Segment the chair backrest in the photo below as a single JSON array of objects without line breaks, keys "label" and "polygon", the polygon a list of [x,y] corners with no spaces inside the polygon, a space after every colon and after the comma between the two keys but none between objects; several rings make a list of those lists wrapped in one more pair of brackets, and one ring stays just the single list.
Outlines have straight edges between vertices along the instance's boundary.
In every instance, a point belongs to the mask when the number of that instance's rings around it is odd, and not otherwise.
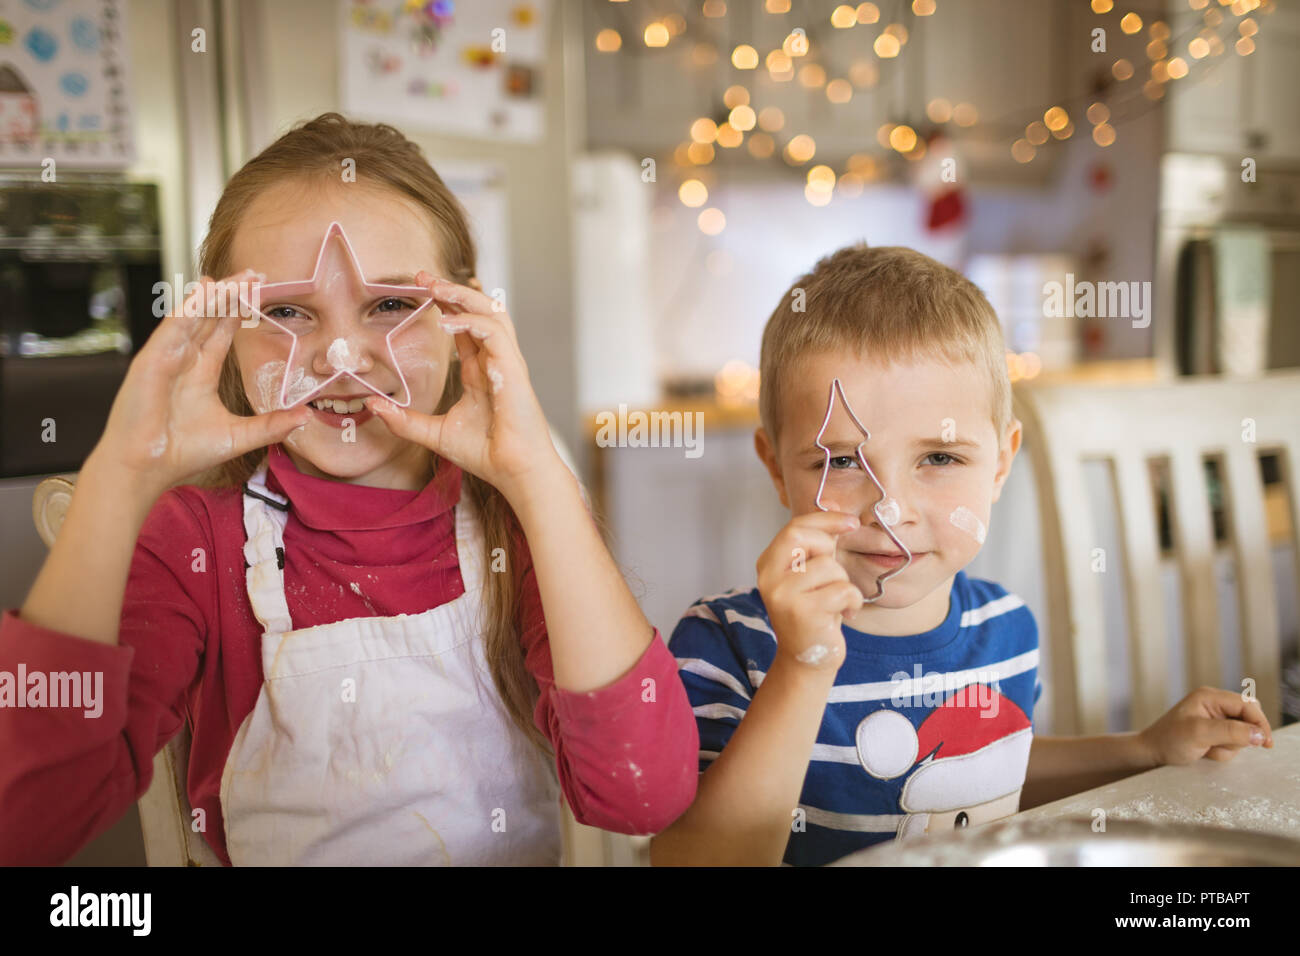
[{"label": "chair backrest", "polygon": [[[149,866],[220,866],[221,862],[201,834],[194,829],[192,809],[187,795],[186,776],[191,737],[188,725],[182,725],[181,729],[154,757],[152,779],[148,788],[138,801],[138,807],[146,859]],[[71,500],[77,475],[52,476],[39,483],[33,495],[33,517],[38,533],[47,546],[51,546],[61,526]]]},{"label": "chair backrest", "polygon": [[[1247,380],[1200,377],[1140,386],[1016,386],[1016,413],[1025,426],[1025,444],[1037,478],[1049,615],[1053,731],[1065,734],[1107,733],[1107,666],[1100,579],[1094,568],[1095,532],[1084,475],[1084,461],[1100,459],[1110,464],[1123,556],[1131,681],[1131,726],[1144,727],[1168,709],[1168,660],[1152,463],[1167,468],[1171,535],[1180,576],[1188,687],[1208,685],[1240,690],[1238,678],[1222,674],[1215,564],[1216,545],[1205,471],[1207,458],[1217,465],[1233,555],[1242,646],[1242,675],[1254,679],[1258,700],[1273,727],[1280,724],[1281,672],[1279,626],[1259,456],[1277,453],[1291,516],[1293,552],[1300,509],[1300,373],[1285,371]],[[1300,591],[1300,553],[1295,553],[1296,587]]]}]

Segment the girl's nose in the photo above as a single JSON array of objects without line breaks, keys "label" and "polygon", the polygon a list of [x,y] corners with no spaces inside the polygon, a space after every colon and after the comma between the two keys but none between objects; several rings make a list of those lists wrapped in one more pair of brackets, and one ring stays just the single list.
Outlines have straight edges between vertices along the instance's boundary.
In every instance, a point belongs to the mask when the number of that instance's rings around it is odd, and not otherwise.
[{"label": "girl's nose", "polygon": [[369,348],[364,345],[357,336],[337,336],[327,343],[323,336],[321,342],[315,344],[313,363],[315,373],[327,376],[342,372],[362,374],[372,370],[374,363]]}]

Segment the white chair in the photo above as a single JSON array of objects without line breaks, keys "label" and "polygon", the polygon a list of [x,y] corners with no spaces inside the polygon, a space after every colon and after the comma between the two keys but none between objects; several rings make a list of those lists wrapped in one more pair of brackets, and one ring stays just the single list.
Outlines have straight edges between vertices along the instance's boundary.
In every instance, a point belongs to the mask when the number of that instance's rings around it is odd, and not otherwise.
[{"label": "white chair", "polygon": [[[1155,501],[1149,464],[1153,459],[1168,462],[1170,525],[1181,585],[1187,685],[1242,689],[1234,676],[1222,674],[1214,560],[1216,551],[1203,460],[1218,459],[1236,575],[1242,649],[1242,674],[1255,680],[1257,697],[1271,725],[1280,726],[1280,638],[1259,454],[1278,452],[1291,516],[1293,552],[1300,509],[1300,373],[1287,371],[1249,380],[1203,377],[1139,386],[1016,386],[1016,413],[1025,426],[1025,447],[1032,460],[1038,486],[1049,618],[1053,732],[1064,735],[1107,733],[1107,668],[1101,587],[1092,564],[1096,540],[1083,469],[1085,460],[1103,459],[1111,466],[1122,546],[1131,678],[1130,730],[1144,727],[1168,709],[1168,664]],[[1300,591],[1300,554],[1296,554],[1297,587]]]}]

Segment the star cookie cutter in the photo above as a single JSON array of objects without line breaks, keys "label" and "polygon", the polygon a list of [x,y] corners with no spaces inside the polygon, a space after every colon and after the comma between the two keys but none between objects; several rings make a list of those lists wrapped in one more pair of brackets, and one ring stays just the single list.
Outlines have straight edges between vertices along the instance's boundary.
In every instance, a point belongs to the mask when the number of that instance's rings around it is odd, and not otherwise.
[{"label": "star cookie cutter", "polygon": [[884,592],[884,582],[902,573],[911,563],[912,553],[894,533],[890,522],[885,519],[881,509],[888,496],[886,491],[873,472],[863,452],[863,448],[871,436],[868,430],[858,419],[846,397],[840,380],[836,377],[831,384],[827,410],[814,444],[824,452],[824,463],[815,502],[819,510],[828,511],[821,500],[830,466],[831,452],[822,440],[832,416],[837,395],[854,424],[864,437],[855,447],[855,456],[864,472],[880,493],[880,498],[873,507],[875,517],[890,539],[905,556],[906,560],[900,567],[891,570],[876,578],[877,591],[874,595],[864,598],[864,603],[873,603],[881,598]]},{"label": "star cookie cutter", "polygon": [[[297,296],[312,292],[323,286],[328,288],[337,276],[323,277],[323,270],[330,241],[337,237],[342,243],[354,274],[367,295],[376,298],[395,297],[426,299],[386,334],[385,343],[390,366],[397,374],[405,400],[394,404],[405,409],[411,405],[412,397],[408,383],[393,351],[392,340],[395,335],[430,308],[440,316],[441,312],[428,289],[424,286],[371,283],[366,281],[355,252],[340,223],[334,220],[329,226],[322,241],[312,276],[306,279],[259,285],[258,305],[270,293],[271,298]],[[288,408],[288,387],[300,336],[263,312],[245,298],[241,290],[240,301],[249,312],[291,336],[291,345],[279,393],[278,408]],[[293,406],[309,401],[337,379],[347,376],[378,396],[388,398],[387,394],[371,385],[353,371],[334,364],[336,371],[317,386],[294,400]]]}]

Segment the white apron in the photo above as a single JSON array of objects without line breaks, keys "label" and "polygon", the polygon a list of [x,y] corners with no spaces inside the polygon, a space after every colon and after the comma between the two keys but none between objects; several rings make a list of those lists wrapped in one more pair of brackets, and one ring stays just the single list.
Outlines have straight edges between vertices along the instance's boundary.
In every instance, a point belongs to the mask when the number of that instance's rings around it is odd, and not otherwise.
[{"label": "white apron", "polygon": [[455,534],[464,593],[455,600],[419,614],[357,618],[295,631],[284,595],[283,529],[287,518],[287,499],[266,490],[264,465],[246,486],[243,498],[248,595],[262,627],[261,648],[264,682],[254,708],[240,727],[224,769],[220,793],[228,853],[234,865],[558,865],[562,852],[559,791],[553,763],[520,735],[506,714],[483,657],[480,620],[484,546],[479,524],[464,496],[455,507]]}]

